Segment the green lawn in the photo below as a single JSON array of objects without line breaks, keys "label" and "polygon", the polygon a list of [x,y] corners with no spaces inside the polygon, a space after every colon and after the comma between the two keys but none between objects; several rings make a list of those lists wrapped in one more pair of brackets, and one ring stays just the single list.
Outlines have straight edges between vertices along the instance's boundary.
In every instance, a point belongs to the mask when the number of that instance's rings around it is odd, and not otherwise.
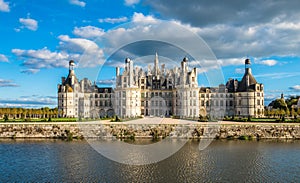
[{"label": "green lawn", "polygon": [[251,121],[254,122],[276,122],[276,119],[272,118],[251,118]]}]

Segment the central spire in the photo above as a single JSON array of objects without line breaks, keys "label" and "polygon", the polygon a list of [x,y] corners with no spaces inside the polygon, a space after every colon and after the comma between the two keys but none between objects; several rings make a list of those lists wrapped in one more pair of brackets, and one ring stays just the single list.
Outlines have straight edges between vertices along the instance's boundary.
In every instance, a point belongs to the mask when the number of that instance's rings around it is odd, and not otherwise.
[{"label": "central spire", "polygon": [[154,64],[154,68],[155,70],[154,71],[155,75],[158,75],[159,69],[159,63],[157,51],[155,55],[155,58],[154,62],[155,60]]}]

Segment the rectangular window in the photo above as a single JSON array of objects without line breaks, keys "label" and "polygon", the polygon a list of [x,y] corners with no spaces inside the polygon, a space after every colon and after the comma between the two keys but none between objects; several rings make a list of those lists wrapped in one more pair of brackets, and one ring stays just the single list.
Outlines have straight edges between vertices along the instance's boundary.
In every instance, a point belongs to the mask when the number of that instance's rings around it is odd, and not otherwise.
[{"label": "rectangular window", "polygon": [[201,100],[201,106],[204,106],[204,100]]}]

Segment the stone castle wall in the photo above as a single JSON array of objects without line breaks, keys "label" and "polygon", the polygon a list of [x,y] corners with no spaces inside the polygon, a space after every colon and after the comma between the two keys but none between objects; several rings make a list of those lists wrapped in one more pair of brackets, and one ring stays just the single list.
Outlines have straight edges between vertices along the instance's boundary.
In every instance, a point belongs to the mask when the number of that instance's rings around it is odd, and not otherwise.
[{"label": "stone castle wall", "polygon": [[88,138],[86,137],[96,138],[101,137],[110,138],[114,137],[119,138],[162,138],[166,137],[179,138],[205,138],[212,137],[210,138],[229,139],[245,138],[247,139],[251,138],[264,139],[272,138],[281,139],[300,139],[300,124],[264,124],[256,125],[258,124],[221,125],[217,126],[205,125],[190,125],[190,126],[174,124],[146,125],[129,125],[117,124],[95,125],[90,125],[62,124],[22,124],[12,125],[0,124],[0,138],[59,138],[63,139],[72,138]]}]

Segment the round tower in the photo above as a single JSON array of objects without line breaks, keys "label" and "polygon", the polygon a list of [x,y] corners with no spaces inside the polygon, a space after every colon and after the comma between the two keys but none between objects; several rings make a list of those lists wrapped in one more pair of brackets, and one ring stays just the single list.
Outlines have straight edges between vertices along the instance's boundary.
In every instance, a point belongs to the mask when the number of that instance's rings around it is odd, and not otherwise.
[{"label": "round tower", "polygon": [[183,60],[183,62],[188,62],[188,58],[186,57],[184,57]]},{"label": "round tower", "polygon": [[126,58],[125,60],[125,64],[130,62],[131,61],[130,58]]},{"label": "round tower", "polygon": [[251,62],[249,58],[248,57],[245,61],[245,72],[251,74]]},{"label": "round tower", "polygon": [[69,73],[74,73],[75,64],[74,60],[70,60],[69,63]]}]

